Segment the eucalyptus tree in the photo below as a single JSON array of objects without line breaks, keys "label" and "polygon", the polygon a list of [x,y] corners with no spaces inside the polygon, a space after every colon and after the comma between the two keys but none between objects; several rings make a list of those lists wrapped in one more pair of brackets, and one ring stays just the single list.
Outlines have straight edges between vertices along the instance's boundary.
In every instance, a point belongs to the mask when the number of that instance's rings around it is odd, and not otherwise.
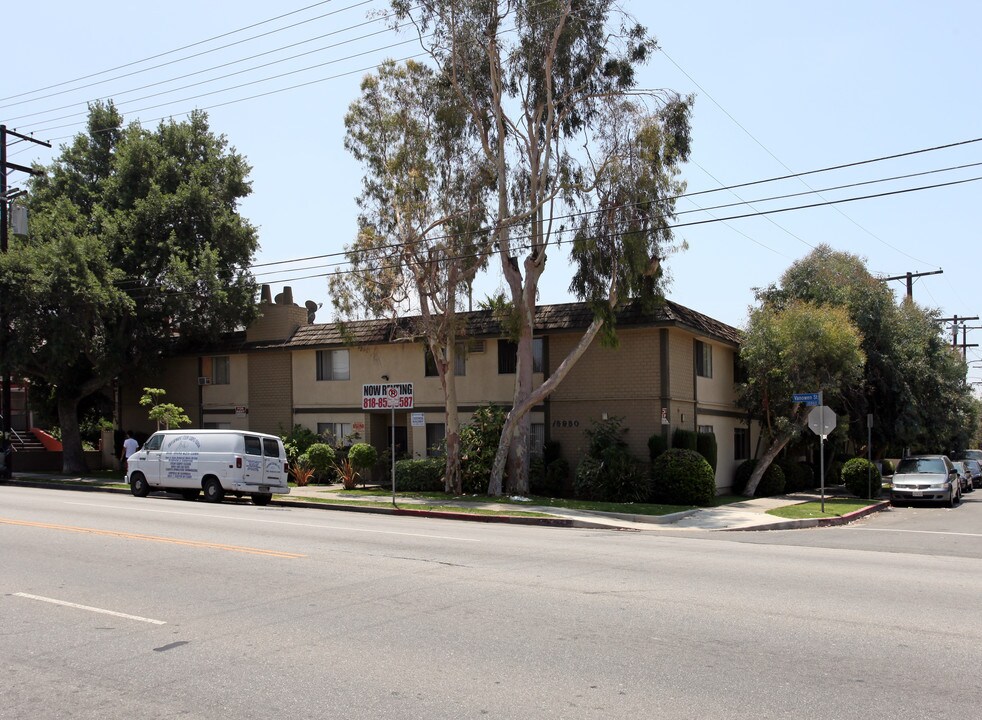
[{"label": "eucalyptus tree", "polygon": [[780,307],[765,303],[752,310],[739,355],[748,379],[740,387],[739,403],[761,422],[766,448],[756,465],[746,487],[745,495],[752,496],[769,465],[789,442],[805,429],[810,408],[803,403],[793,401],[792,396],[804,388],[823,388],[826,403],[834,406],[844,393],[861,384],[864,358],[861,346],[862,338],[845,308],[794,300]]},{"label": "eucalyptus tree", "polygon": [[85,469],[77,418],[79,401],[103,388],[115,377],[147,372],[163,356],[185,343],[193,343],[236,328],[253,317],[255,285],[248,268],[258,243],[255,229],[237,212],[238,201],[250,192],[247,162],[210,130],[205,113],[195,112],[184,122],[167,121],[150,131],[134,123],[127,126],[112,103],[91,105],[87,126],[31,184],[29,200],[32,222],[28,238],[11,242],[10,251],[0,259],[0,291],[5,294],[10,321],[4,361],[27,376],[45,380],[55,388],[64,449],[63,470],[75,472]]},{"label": "eucalyptus tree", "polygon": [[360,98],[352,103],[347,114],[345,146],[364,167],[357,238],[345,251],[351,268],[330,278],[335,307],[344,316],[363,314],[394,319],[416,308],[419,314],[406,339],[423,338],[441,383],[445,399],[446,491],[461,493],[460,436],[455,370],[459,354],[465,351],[459,308],[479,269],[485,265],[490,254],[486,203],[492,175],[474,142],[466,116],[451,100],[446,79],[428,67],[410,60],[401,65],[389,60],[362,81]]},{"label": "eucalyptus tree", "polygon": [[[690,98],[637,88],[636,70],[656,49],[655,41],[612,0],[392,0],[398,22],[414,22],[423,46],[449,83],[461,107],[467,112],[487,161],[494,167],[496,204],[492,235],[508,292],[517,349],[516,389],[489,486],[489,493],[500,494],[506,457],[512,492],[527,492],[529,410],[533,388],[533,338],[538,290],[550,245],[557,246],[569,229],[580,231],[581,244],[572,257],[586,276],[595,273],[582,265],[597,259],[601,250],[588,246],[589,224],[566,219],[574,208],[597,209],[608,218],[593,224],[620,234],[630,222],[609,220],[621,212],[603,196],[605,174],[617,172],[610,151],[622,152],[623,144],[605,136],[620,100],[633,99],[636,108],[650,108],[648,125],[659,128],[662,179],[648,184],[650,195],[632,194],[630,202],[647,201],[662,217],[631,231],[664,241],[675,195],[674,170],[688,155]],[[616,275],[645,273],[665,252],[659,248],[638,265],[633,254],[608,264],[608,288]],[[608,293],[605,304],[596,298],[592,281],[574,284],[597,310],[599,325],[611,322],[610,308],[623,289]],[[567,360],[570,366],[583,350],[578,348]],[[621,250],[621,243],[613,242],[610,249]],[[607,190],[619,182],[606,180]]]}]

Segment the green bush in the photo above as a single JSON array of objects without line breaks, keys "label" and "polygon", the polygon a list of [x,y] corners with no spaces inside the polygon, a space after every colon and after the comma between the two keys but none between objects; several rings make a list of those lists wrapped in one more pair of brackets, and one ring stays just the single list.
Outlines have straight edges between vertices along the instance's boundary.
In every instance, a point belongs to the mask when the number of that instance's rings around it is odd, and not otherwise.
[{"label": "green bush", "polygon": [[349,448],[347,456],[353,467],[359,472],[363,472],[374,467],[378,460],[378,450],[373,446],[366,443],[356,443]]},{"label": "green bush", "polygon": [[323,443],[313,443],[307,450],[305,454],[318,479],[322,481],[335,478],[336,473],[334,466],[336,455],[334,448],[327,444]]},{"label": "green bush", "polygon": [[529,492],[534,495],[544,495],[545,493],[539,491],[544,490],[546,470],[545,459],[540,455],[534,455],[530,458],[529,465]]},{"label": "green bush", "polygon": [[860,498],[874,498],[879,495],[882,487],[882,478],[876,466],[865,458],[857,457],[849,460],[843,465],[842,474],[842,480],[848,492]]},{"label": "green bush", "polygon": [[643,464],[634,458],[625,449],[615,448],[609,451],[604,459],[587,456],[581,461],[574,478],[574,492],[577,498],[606,502],[628,503],[645,501],[650,495],[650,481]]},{"label": "green bush", "polygon": [[446,463],[444,458],[424,458],[420,459],[408,459],[397,461],[395,465],[397,491],[440,492],[444,490],[444,474]]},{"label": "green bush", "polygon": [[[772,462],[766,471],[758,486],[754,495],[758,497],[778,495],[785,493],[785,478],[783,470],[776,464]],[[758,461],[754,459],[744,461],[738,466],[735,472],[731,493],[736,494],[744,494],[751,475]]]},{"label": "green bush", "polygon": [[482,494],[486,492],[505,417],[505,409],[494,405],[486,405],[477,409],[469,422],[461,428],[460,440],[462,492],[472,494]]},{"label": "green bush", "polygon": [[652,499],[657,502],[675,505],[711,506],[716,495],[715,473],[707,460],[699,453],[693,450],[672,447],[656,459],[651,467],[652,485]]},{"label": "green bush", "polygon": [[319,441],[318,435],[312,430],[297,423],[290,432],[285,434],[281,432],[281,436],[287,456],[288,462],[292,463],[297,460],[300,456],[307,452],[310,446]]},{"label": "green bush", "polygon": [[567,491],[567,483],[569,479],[570,471],[570,467],[568,461],[563,458],[558,458],[546,466],[546,485],[549,492],[547,496],[554,497],[563,497]]},{"label": "green bush", "polygon": [[787,458],[780,458],[774,462],[784,472],[785,482],[784,493],[796,492],[812,488],[812,476],[810,468],[797,461]]},{"label": "green bush", "polygon": [[654,460],[668,449],[667,443],[664,437],[660,433],[650,436],[648,440],[649,460],[653,462]]},{"label": "green bush", "polygon": [[882,467],[881,476],[892,476],[895,470],[891,461],[887,459],[884,459],[880,461]]},{"label": "green bush", "polygon": [[696,442],[696,451],[704,457],[710,465],[715,475],[718,464],[718,452],[717,441],[714,433],[697,433]]},{"label": "green bush", "polygon": [[674,428],[672,439],[672,448],[686,449],[694,451],[697,451],[697,432],[681,428]]}]

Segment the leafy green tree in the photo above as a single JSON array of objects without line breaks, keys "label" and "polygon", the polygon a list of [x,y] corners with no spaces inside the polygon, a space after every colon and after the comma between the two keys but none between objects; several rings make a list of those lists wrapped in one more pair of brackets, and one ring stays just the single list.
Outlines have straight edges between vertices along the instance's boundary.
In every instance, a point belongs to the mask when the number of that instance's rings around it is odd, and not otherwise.
[{"label": "leafy green tree", "polygon": [[10,324],[4,364],[27,376],[47,382],[55,391],[64,447],[63,470],[73,472],[86,469],[78,428],[78,403],[120,375],[145,373],[165,354],[233,329],[253,318],[255,285],[248,269],[257,245],[256,230],[238,214],[238,201],[250,193],[246,161],[208,128],[206,115],[196,111],[184,122],[166,121],[152,131],[135,124],[127,126],[112,103],[90,105],[87,132],[79,134],[30,185],[31,230],[25,242],[15,238],[0,262],[0,291],[5,295]]},{"label": "leafy green tree", "polygon": [[864,357],[861,348],[861,337],[844,309],[793,300],[781,309],[765,304],[752,310],[740,354],[748,379],[740,388],[740,404],[762,422],[767,448],[756,464],[744,491],[747,496],[753,496],[762,477],[782,449],[806,427],[809,407],[792,401],[792,395],[804,388],[823,390],[826,405],[837,406],[844,393],[861,382]]},{"label": "leafy green tree", "polygon": [[158,430],[176,428],[191,422],[190,418],[186,415],[184,408],[171,403],[163,403],[162,399],[167,392],[163,389],[146,387],[140,399],[140,406],[149,407],[148,415],[149,419],[155,422]]},{"label": "leafy green tree", "polygon": [[359,198],[358,237],[346,250],[351,269],[330,279],[335,306],[346,317],[361,311],[374,317],[399,318],[418,303],[419,319],[405,330],[408,337],[424,337],[430,361],[434,364],[443,389],[445,403],[446,491],[461,493],[460,432],[454,367],[461,347],[462,326],[457,313],[479,269],[486,265],[491,248],[486,226],[486,202],[492,175],[466,126],[467,116],[453,103],[445,81],[427,66],[409,60],[401,66],[389,60],[362,81],[362,96],[351,105],[345,119],[347,131],[345,146],[364,166],[363,190]]},{"label": "leafy green tree", "polygon": [[[506,462],[509,466],[510,491],[524,495],[528,490],[529,410],[551,393],[603,328],[606,342],[614,342],[611,327],[615,305],[636,295],[655,298],[660,264],[671,236],[669,224],[681,186],[674,180],[678,165],[688,157],[690,99],[636,88],[635,70],[656,48],[655,41],[612,0],[517,0],[504,4],[473,0],[391,0],[399,22],[412,18],[423,44],[470,119],[470,126],[495,174],[496,215],[492,233],[507,288],[517,346],[516,382],[512,408],[502,432],[488,489],[489,494],[501,494]],[[533,389],[533,333],[539,281],[546,267],[547,249],[573,230],[572,256],[578,269],[571,289],[594,309],[595,317],[582,339],[540,388]],[[560,220],[572,210],[588,211],[570,228]]]}]

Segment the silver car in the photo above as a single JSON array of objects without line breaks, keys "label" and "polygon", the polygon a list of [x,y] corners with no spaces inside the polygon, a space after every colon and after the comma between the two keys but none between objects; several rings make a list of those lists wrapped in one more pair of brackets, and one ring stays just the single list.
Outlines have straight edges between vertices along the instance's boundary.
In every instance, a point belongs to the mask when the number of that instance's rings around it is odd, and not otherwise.
[{"label": "silver car", "polygon": [[941,502],[952,508],[961,500],[961,486],[959,472],[948,457],[944,455],[920,455],[902,459],[896,468],[891,489],[891,501],[894,505],[911,502]]}]

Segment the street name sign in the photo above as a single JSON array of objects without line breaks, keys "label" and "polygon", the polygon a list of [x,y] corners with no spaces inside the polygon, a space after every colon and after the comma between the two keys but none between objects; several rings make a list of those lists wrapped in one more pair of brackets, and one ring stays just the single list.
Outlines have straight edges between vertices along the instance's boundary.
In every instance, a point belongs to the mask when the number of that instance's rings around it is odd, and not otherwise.
[{"label": "street name sign", "polygon": [[803,403],[807,406],[819,406],[820,401],[819,397],[819,393],[797,393],[792,395],[793,402],[799,403]]}]

